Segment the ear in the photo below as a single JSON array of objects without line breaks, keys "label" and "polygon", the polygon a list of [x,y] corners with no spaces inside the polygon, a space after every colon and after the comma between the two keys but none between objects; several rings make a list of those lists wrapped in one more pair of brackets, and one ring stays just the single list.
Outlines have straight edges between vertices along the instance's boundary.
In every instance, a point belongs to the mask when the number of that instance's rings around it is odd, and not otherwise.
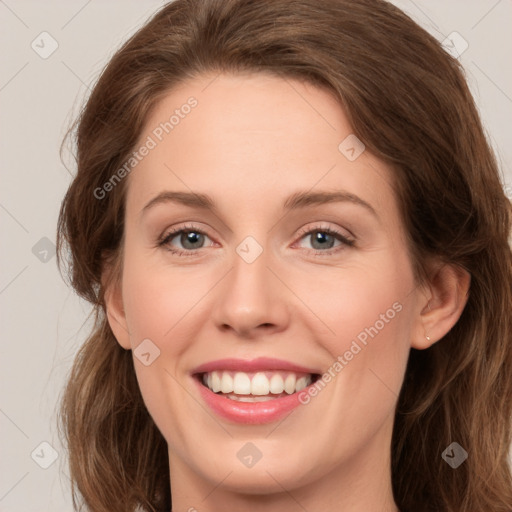
[{"label": "ear", "polygon": [[119,264],[113,264],[105,261],[102,273],[102,286],[104,290],[104,299],[106,315],[111,329],[117,341],[123,348],[127,350],[131,349],[130,336],[123,304],[122,295],[121,277],[122,271]]},{"label": "ear", "polygon": [[459,266],[448,264],[444,264],[433,272],[426,286],[426,292],[420,306],[421,310],[419,320],[413,333],[412,347],[420,350],[428,348],[438,341],[449,332],[459,319],[467,302],[471,278],[469,272]]}]

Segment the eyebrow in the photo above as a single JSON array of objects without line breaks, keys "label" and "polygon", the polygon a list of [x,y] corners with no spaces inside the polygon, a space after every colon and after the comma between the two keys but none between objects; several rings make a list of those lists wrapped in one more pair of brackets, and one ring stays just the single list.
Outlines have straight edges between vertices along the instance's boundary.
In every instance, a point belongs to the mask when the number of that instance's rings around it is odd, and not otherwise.
[{"label": "eyebrow", "polygon": [[361,206],[365,208],[376,217],[378,216],[374,208],[370,204],[354,194],[344,191],[338,191],[334,192],[298,192],[293,194],[284,202],[284,210],[292,210],[305,207],[334,202],[346,202]]},{"label": "eyebrow", "polygon": [[[297,192],[288,197],[283,204],[283,209],[287,211],[328,203],[337,202],[348,202],[365,208],[373,215],[378,218],[376,211],[370,204],[359,197],[351,193],[343,191],[329,192],[325,191],[317,192],[303,191],[305,192]],[[148,210],[159,204],[174,202],[190,207],[214,211],[218,210],[212,198],[206,194],[190,192],[170,191],[164,191],[157,195],[146,204],[141,211],[141,215],[145,214]]]}]

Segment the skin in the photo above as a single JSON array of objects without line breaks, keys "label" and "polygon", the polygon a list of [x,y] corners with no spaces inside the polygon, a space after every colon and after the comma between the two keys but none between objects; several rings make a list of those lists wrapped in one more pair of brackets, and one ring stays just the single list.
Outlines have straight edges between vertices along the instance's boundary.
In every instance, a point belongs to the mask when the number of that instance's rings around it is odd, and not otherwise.
[{"label": "skin", "polygon": [[[440,339],[457,321],[465,304],[470,277],[457,269],[432,263],[430,281],[419,286],[415,279],[392,183],[393,171],[366,150],[352,163],[337,148],[353,132],[339,103],[327,92],[312,85],[263,74],[199,76],[172,90],[151,112],[139,140],[142,144],[156,127],[193,95],[199,103],[135,168],[128,177],[122,276],[106,292],[108,319],[119,344],[129,351],[148,338],[160,349],[160,356],[147,367],[134,356],[134,366],[145,403],[168,444],[174,511],[352,511],[397,511],[391,490],[390,449],[394,412],[410,348],[424,349]],[[201,363],[228,357],[251,359],[263,356],[279,358],[324,372],[349,349],[354,339],[397,302],[402,308],[307,405],[300,406],[282,421],[261,425],[239,425],[216,416],[202,401],[190,372]],[[349,201],[315,204],[286,212],[282,205],[291,194],[301,191],[345,191],[367,202],[374,211]],[[217,203],[215,212],[168,201],[160,203],[141,213],[145,205],[163,190],[206,193]],[[207,235],[190,250],[178,233],[166,247],[158,246],[158,239],[172,228],[192,227]],[[247,236],[252,236],[264,251],[253,263],[246,263],[235,250]],[[330,228],[355,241],[353,246],[329,239],[335,246],[315,244],[314,231]],[[235,455],[250,440],[263,455],[254,467],[246,468]],[[193,255],[179,256],[167,250],[170,245]]]}]

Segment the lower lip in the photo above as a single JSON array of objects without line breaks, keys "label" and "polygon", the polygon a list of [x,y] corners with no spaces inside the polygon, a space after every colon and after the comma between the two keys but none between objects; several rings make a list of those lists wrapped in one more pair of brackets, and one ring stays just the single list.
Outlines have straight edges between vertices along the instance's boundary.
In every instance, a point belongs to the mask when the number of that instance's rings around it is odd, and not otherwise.
[{"label": "lower lip", "polygon": [[290,395],[263,402],[243,402],[235,401],[213,392],[205,386],[196,378],[194,378],[202,397],[209,407],[218,415],[232,422],[244,424],[262,424],[277,421],[282,418],[296,408],[301,404],[298,397],[299,393],[295,393]]}]

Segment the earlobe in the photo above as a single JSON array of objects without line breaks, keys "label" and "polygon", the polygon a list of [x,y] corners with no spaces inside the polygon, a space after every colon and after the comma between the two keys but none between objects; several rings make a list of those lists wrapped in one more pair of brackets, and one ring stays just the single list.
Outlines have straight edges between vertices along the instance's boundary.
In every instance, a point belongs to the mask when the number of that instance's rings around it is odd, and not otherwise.
[{"label": "earlobe", "polygon": [[104,300],[106,316],[113,334],[120,345],[127,350],[131,349],[130,337],[123,304],[120,280],[113,277],[111,280],[108,271],[105,271],[101,281],[104,288]]},{"label": "earlobe", "polygon": [[429,292],[422,307],[412,341],[411,346],[420,350],[428,348],[445,336],[458,321],[467,302],[471,278],[469,272],[456,265],[445,264],[434,273],[427,286]]}]

